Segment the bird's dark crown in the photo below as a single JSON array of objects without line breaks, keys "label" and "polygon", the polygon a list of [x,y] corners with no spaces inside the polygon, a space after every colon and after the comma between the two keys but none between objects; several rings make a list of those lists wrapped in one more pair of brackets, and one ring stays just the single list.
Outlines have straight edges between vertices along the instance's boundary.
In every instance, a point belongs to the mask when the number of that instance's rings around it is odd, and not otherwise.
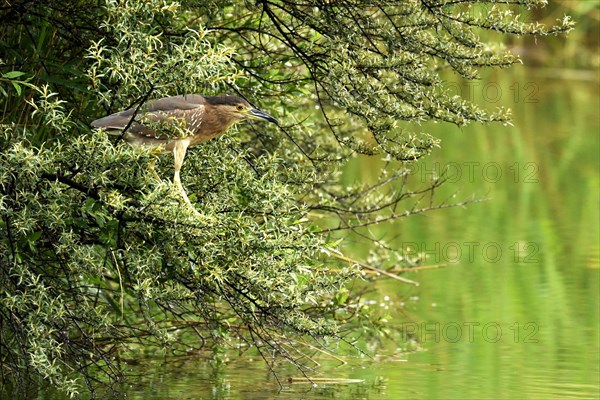
[{"label": "bird's dark crown", "polygon": [[242,98],[236,96],[226,95],[220,96],[204,96],[204,98],[208,104],[213,105],[233,105],[242,104],[247,106],[251,106],[247,101]]}]

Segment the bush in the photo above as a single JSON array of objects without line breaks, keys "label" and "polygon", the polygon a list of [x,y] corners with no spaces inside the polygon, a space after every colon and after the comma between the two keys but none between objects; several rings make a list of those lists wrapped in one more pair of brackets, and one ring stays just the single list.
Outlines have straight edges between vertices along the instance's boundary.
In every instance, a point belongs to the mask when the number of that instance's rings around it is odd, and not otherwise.
[{"label": "bush", "polygon": [[[287,2],[174,2],[165,0],[96,2],[82,1],[12,2],[1,10],[0,94],[3,108],[0,138],[0,299],[1,369],[3,383],[17,383],[17,390],[25,391],[30,383],[46,382],[73,396],[82,390],[84,381],[92,391],[101,383],[115,383],[123,376],[116,359],[130,352],[168,351],[182,353],[241,342],[257,349],[268,364],[281,355],[304,371],[302,343],[324,348],[330,338],[353,345],[359,333],[383,334],[379,320],[359,305],[362,292],[347,287],[366,268],[403,280],[387,271],[389,253],[397,252],[395,260],[407,262],[401,251],[383,247],[363,263],[345,255],[342,239],[349,234],[373,242],[369,227],[447,205],[433,201],[433,191],[443,182],[439,178],[421,188],[408,182],[407,163],[426,155],[439,141],[425,133],[409,132],[401,122],[444,121],[455,123],[508,121],[506,110],[484,111],[448,93],[440,72],[445,69],[471,80],[479,67],[503,67],[519,61],[500,46],[488,46],[477,39],[477,29],[516,34],[564,33],[572,25],[567,18],[548,30],[534,23],[516,22],[503,1],[494,6],[467,2],[371,2],[367,5],[316,1],[311,7]],[[281,129],[250,126],[193,150],[187,157],[182,176],[196,210],[192,212],[167,180],[156,179],[146,171],[156,157],[150,149],[133,148],[89,128],[89,120],[166,94],[239,92],[258,99],[284,122]],[[346,186],[339,183],[342,166],[358,154],[374,155],[387,161],[375,180]],[[170,175],[171,161],[164,156],[157,167],[163,177]],[[520,1],[521,6],[534,6],[542,1]]]}]

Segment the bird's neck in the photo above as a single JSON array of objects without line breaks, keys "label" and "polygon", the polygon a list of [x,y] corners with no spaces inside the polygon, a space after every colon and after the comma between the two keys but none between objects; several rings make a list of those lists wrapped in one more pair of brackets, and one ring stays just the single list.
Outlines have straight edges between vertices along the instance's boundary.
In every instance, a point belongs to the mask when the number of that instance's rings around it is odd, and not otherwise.
[{"label": "bird's neck", "polygon": [[190,144],[190,145],[194,145],[205,142],[223,134],[233,125],[236,121],[232,119],[222,120],[219,124],[215,124],[205,123],[204,128],[201,134],[194,136]]}]

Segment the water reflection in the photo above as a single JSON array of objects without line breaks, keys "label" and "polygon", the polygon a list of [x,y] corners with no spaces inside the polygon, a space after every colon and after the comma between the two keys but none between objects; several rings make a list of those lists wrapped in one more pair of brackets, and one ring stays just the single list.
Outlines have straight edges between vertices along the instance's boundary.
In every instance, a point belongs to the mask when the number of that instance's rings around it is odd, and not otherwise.
[{"label": "water reflection", "polygon": [[[491,201],[440,213],[423,221],[407,220],[398,228],[404,236],[428,244],[426,250],[434,262],[447,262],[451,267],[421,277],[420,301],[413,305],[420,343],[429,351],[412,355],[409,364],[417,360],[440,364],[441,368],[437,374],[407,373],[422,383],[420,398],[495,398],[598,397],[599,376],[598,337],[598,89],[583,82],[553,82],[527,77],[540,88],[539,101],[520,104],[503,104],[513,108],[516,128],[470,127],[459,133],[445,128],[436,133],[444,138],[442,151],[426,162],[442,164],[451,160],[464,169],[459,183],[461,194],[492,197]],[[465,175],[465,165],[471,166],[474,173]],[[507,78],[499,87],[511,86]],[[463,329],[457,338],[457,326]],[[474,335],[468,335],[470,326]]]}]

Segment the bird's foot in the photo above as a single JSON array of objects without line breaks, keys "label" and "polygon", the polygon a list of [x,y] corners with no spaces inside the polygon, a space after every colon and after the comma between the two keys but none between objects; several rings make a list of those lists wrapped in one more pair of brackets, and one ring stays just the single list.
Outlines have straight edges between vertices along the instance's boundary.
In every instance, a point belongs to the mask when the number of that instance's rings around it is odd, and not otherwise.
[{"label": "bird's foot", "polygon": [[194,215],[199,216],[201,215],[198,211],[194,206],[188,197],[186,192],[181,183],[178,179],[174,181],[174,185],[176,188],[178,193],[182,198],[184,202],[193,213]]},{"label": "bird's foot", "polygon": [[180,192],[180,194],[183,199],[185,203],[193,209],[195,210],[194,206],[193,205],[189,199],[185,190],[181,189]]},{"label": "bird's foot", "polygon": [[156,181],[160,182],[162,181],[160,177],[157,173],[155,167],[157,161],[156,159],[152,159],[148,164],[148,169]]}]

